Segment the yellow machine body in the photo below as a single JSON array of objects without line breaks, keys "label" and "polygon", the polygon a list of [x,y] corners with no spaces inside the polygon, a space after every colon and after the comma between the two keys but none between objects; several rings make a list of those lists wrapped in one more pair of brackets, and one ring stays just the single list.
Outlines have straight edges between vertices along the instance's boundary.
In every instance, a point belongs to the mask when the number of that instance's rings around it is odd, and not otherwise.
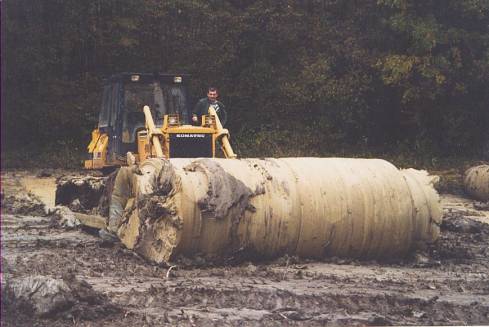
[{"label": "yellow machine body", "polygon": [[91,134],[92,138],[88,146],[88,152],[92,159],[84,160],[84,169],[101,169],[107,166],[107,155],[108,139],[108,135],[104,133],[100,133],[99,129],[94,129]]},{"label": "yellow machine body", "polygon": [[[201,116],[201,126],[187,125],[181,125],[178,115],[164,115],[163,124],[160,128],[155,126],[149,109],[145,111],[146,119],[146,129],[140,130],[137,134],[137,153],[130,153],[134,158],[134,162],[138,163],[150,158],[173,158],[172,153],[184,154],[184,157],[191,157],[190,150],[184,147],[178,151],[172,151],[172,147],[177,147],[182,145],[176,143],[178,139],[197,138],[207,138],[209,141],[204,146],[208,147],[206,157],[216,158],[216,143],[220,142],[223,155],[227,158],[236,158],[228,139],[229,134],[228,130],[223,128],[215,111],[211,107],[208,115]],[[93,159],[85,160],[84,169],[100,169],[117,166],[126,165],[127,161],[107,155],[108,143],[109,139],[107,135],[96,129],[92,131],[92,138],[87,150]]]}]

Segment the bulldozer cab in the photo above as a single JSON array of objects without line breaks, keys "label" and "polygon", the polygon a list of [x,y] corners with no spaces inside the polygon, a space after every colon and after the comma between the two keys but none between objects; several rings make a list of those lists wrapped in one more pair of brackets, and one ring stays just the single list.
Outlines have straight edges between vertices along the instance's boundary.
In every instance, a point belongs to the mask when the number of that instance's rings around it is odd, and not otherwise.
[{"label": "bulldozer cab", "polygon": [[151,108],[156,127],[162,127],[164,115],[178,115],[183,123],[187,123],[189,119],[189,102],[187,97],[186,82],[189,75],[152,74],[130,73],[122,73],[113,76],[106,81],[104,86],[102,106],[99,117],[98,131],[108,136],[108,154],[112,155],[111,161],[117,160],[122,161],[128,151],[133,152],[137,151],[137,133],[145,128],[145,117],[142,109],[145,104]]},{"label": "bulldozer cab", "polygon": [[190,103],[187,92],[188,75],[129,73],[121,73],[108,78],[104,84],[102,105],[97,128],[93,130],[91,140],[88,146],[88,156],[84,163],[85,169],[108,169],[127,164],[133,161],[137,163],[149,158],[157,157],[172,158],[215,157],[216,153],[216,143],[219,142],[223,153],[226,158],[236,158],[228,139],[230,133],[222,127],[215,109],[209,107],[209,114],[201,116],[201,123],[196,125],[190,125]]}]

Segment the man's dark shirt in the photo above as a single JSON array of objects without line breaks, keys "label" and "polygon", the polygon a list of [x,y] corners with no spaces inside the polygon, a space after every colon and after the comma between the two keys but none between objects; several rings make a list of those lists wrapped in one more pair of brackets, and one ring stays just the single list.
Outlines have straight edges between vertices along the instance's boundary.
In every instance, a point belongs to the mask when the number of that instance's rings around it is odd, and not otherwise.
[{"label": "man's dark shirt", "polygon": [[195,106],[193,111],[192,114],[194,114],[198,116],[199,120],[202,115],[208,115],[208,109],[211,104],[214,105],[217,114],[222,125],[226,125],[225,124],[227,120],[227,114],[225,110],[225,108],[222,102],[216,100],[213,104],[207,97],[199,100]]}]

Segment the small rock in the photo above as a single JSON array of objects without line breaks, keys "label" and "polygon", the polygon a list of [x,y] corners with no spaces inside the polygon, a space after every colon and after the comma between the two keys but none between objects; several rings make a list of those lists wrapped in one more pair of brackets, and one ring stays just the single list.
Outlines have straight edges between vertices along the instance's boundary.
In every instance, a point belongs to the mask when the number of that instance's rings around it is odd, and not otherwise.
[{"label": "small rock", "polygon": [[248,272],[253,273],[255,273],[257,271],[257,267],[254,265],[250,263],[246,268]]},{"label": "small rock", "polygon": [[68,207],[71,211],[78,212],[83,212],[84,209],[80,202],[79,198],[75,199],[68,205]]},{"label": "small rock", "polygon": [[105,242],[111,244],[115,243],[119,241],[118,236],[113,233],[105,229],[101,229],[98,233],[100,238]]},{"label": "small rock", "polygon": [[78,227],[81,223],[75,216],[73,212],[67,207],[63,206],[56,206],[53,211],[52,215],[54,218],[58,220],[59,224],[64,227],[71,228]]},{"label": "small rock", "polygon": [[487,202],[474,202],[474,208],[478,210],[482,210],[486,211],[489,210],[489,201]]},{"label": "small rock", "polygon": [[425,318],[427,316],[425,312],[423,312],[413,311],[412,314],[413,317],[418,318]]},{"label": "small rock", "polygon": [[481,223],[471,219],[459,216],[460,217],[451,217],[448,219],[444,219],[441,226],[442,228],[453,232],[464,233],[480,233],[481,229]]},{"label": "small rock", "polygon": [[370,325],[379,326],[385,326],[392,325],[392,322],[388,319],[386,317],[380,316],[376,316],[368,321]]},{"label": "small rock", "polygon": [[430,263],[430,259],[426,256],[420,253],[417,253],[416,252],[414,260],[415,259],[416,264],[421,265],[426,265]]},{"label": "small rock", "polygon": [[312,318],[308,316],[301,312],[295,311],[287,311],[289,312],[284,312],[284,314],[288,319],[296,321],[303,321],[311,319]]},{"label": "small rock", "polygon": [[432,297],[428,300],[428,302],[433,303],[435,303],[437,300],[438,302],[439,296],[436,295]]},{"label": "small rock", "polygon": [[35,176],[41,178],[51,177],[53,173],[52,172],[51,170],[44,169],[40,171],[39,171],[37,175]]},{"label": "small rock", "polygon": [[149,307],[153,302],[154,301],[154,297],[152,296],[148,296],[146,300],[144,305],[145,307]]}]

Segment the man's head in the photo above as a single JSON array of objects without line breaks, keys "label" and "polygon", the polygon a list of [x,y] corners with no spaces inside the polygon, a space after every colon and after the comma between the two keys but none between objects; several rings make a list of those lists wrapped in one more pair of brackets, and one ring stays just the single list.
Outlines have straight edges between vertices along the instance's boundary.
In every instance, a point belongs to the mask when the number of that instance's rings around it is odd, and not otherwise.
[{"label": "man's head", "polygon": [[208,91],[207,96],[209,100],[209,101],[214,102],[216,101],[218,96],[218,92],[217,88],[213,87],[209,87]]}]

